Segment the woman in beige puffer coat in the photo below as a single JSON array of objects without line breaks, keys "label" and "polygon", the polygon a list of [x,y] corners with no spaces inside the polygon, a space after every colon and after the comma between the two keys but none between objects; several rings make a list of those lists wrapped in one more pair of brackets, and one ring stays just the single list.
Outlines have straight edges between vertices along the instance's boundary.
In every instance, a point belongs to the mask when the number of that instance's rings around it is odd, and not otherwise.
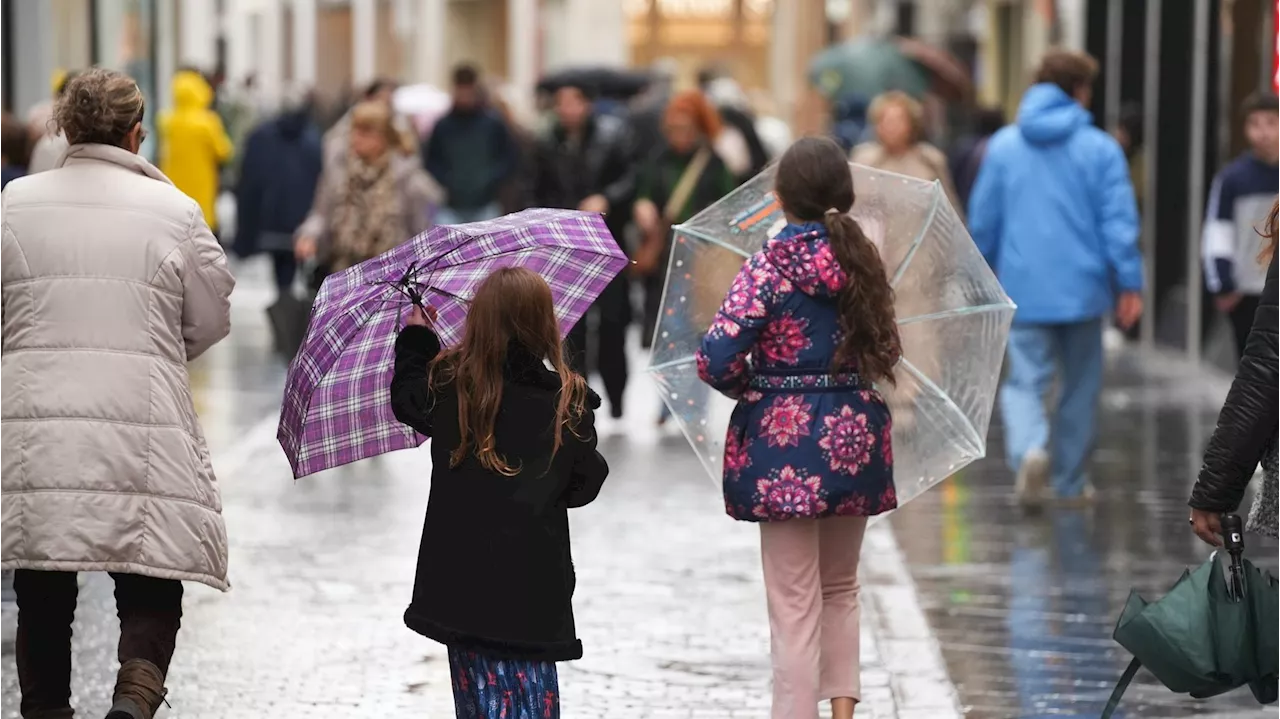
[{"label": "woman in beige puffer coat", "polygon": [[0,568],[13,571],[19,611],[15,648],[24,718],[70,717],[70,640],[79,571],[109,571],[114,579],[121,627],[120,667],[110,719],[150,719],[164,698],[163,685],[181,619],[182,579],[227,589],[227,547],[219,493],[192,400],[186,364],[229,333],[229,297],[235,282],[198,206],[137,153],[143,138],[144,100],[132,78],[117,72],[95,68],[70,81],[54,114],[71,145],[56,169],[10,183],[3,194],[2,284],[2,471]]}]

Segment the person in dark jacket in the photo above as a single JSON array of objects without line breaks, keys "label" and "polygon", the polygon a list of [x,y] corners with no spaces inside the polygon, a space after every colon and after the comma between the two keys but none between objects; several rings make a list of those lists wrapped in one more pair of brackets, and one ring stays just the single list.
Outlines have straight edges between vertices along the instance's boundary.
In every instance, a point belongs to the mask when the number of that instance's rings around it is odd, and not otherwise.
[{"label": "person in dark jacket", "polygon": [[986,152],[987,144],[991,137],[1004,126],[1004,114],[999,108],[980,108],[975,113],[972,133],[957,142],[950,156],[949,165],[959,203],[961,208],[967,207],[970,195]]},{"label": "person in dark jacket", "polygon": [[1242,109],[1245,135],[1251,147],[1218,172],[1212,184],[1205,214],[1202,247],[1204,276],[1207,289],[1213,294],[1216,307],[1229,318],[1237,345],[1238,356],[1242,355],[1265,281],[1263,269],[1255,260],[1262,248],[1254,228],[1265,216],[1267,206],[1280,190],[1280,99],[1273,93],[1258,93],[1247,98]]},{"label": "person in dark jacket", "polygon": [[756,129],[755,120],[746,94],[734,79],[720,71],[708,68],[699,73],[699,87],[715,107],[725,128],[739,136],[742,148],[745,152],[746,165],[733,168],[739,182],[743,182],[760,173],[769,162],[769,155]]},{"label": "person in dark jacket", "polygon": [[[616,117],[593,113],[590,88],[563,86],[555,94],[556,121],[548,133],[540,140],[536,151],[533,193],[535,206],[579,210],[603,214],[607,225],[615,239],[623,237],[634,192],[631,151],[626,124]],[[603,380],[613,418],[622,417],[623,397],[628,377],[625,343],[627,327],[632,318],[627,277],[620,275],[606,287],[592,310],[599,316],[595,367]],[[570,361],[576,372],[586,375],[589,365],[586,352],[588,317],[584,317],[569,335]]]},{"label": "person in dark jacket", "polygon": [[1280,208],[1274,201],[1266,223],[1270,257],[1263,291],[1234,381],[1220,414],[1217,426],[1205,452],[1203,464],[1190,498],[1192,530],[1202,539],[1213,546],[1220,546],[1220,514],[1236,512],[1259,463],[1263,470],[1263,479],[1245,528],[1272,537],[1277,537],[1277,457],[1278,395],[1277,322],[1277,214]]},{"label": "person in dark jacket", "polygon": [[12,180],[26,175],[30,156],[28,149],[30,143],[26,127],[15,119],[12,115],[6,112],[0,122],[0,188],[6,186]]},{"label": "person in dark jacket", "polygon": [[502,214],[498,195],[518,164],[519,150],[501,116],[486,104],[477,69],[469,65],[461,65],[453,71],[453,105],[449,112],[436,123],[423,153],[423,164],[447,192],[446,207],[441,209],[438,219],[440,224],[458,224],[492,219]]},{"label": "person in dark jacket", "polygon": [[[712,148],[722,128],[721,116],[701,91],[691,90],[677,94],[666,107],[662,142],[641,168],[637,176],[634,216],[645,240],[637,252],[633,272],[645,281],[644,319],[642,341],[647,348],[654,332],[666,278],[665,270],[670,252],[670,227],[684,222],[734,190],[738,180]],[[688,189],[679,198],[674,194],[688,175]]]},{"label": "person in dark jacket", "polygon": [[278,295],[288,294],[293,285],[297,267],[294,250],[294,233],[306,218],[312,206],[323,163],[322,135],[312,121],[310,102],[304,98],[288,105],[277,117],[267,120],[254,129],[246,141],[237,193],[237,230],[233,248],[240,257],[248,257],[263,251],[272,259]]},{"label": "person in dark jacket", "polygon": [[470,305],[462,342],[444,351],[431,326],[434,310],[413,309],[397,340],[390,398],[396,419],[431,438],[431,487],[412,601],[403,618],[408,628],[448,646],[457,717],[497,717],[492,708],[510,700],[509,716],[559,716],[556,662],[581,658],[584,649],[576,634],[571,600],[575,587],[567,511],[595,500],[609,471],[598,450],[593,411],[600,401],[564,360],[550,289],[540,276],[526,268],[500,268],[481,283]]}]

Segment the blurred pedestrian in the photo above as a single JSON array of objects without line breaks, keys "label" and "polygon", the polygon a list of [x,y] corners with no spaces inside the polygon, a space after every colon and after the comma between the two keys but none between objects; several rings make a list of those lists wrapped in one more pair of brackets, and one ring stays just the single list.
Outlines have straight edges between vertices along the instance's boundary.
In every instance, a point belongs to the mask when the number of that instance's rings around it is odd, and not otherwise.
[{"label": "blurred pedestrian", "polygon": [[6,111],[0,118],[0,190],[12,180],[27,175],[29,159],[27,148],[29,147],[29,136],[26,126]]},{"label": "blurred pedestrian", "polygon": [[924,140],[924,113],[922,105],[905,93],[891,90],[875,98],[868,109],[868,117],[875,130],[876,140],[858,145],[853,149],[850,160],[855,163],[928,181],[939,181],[957,213],[963,216],[964,208],[959,202],[944,153]]},{"label": "blurred pedestrian", "polygon": [[277,294],[281,296],[290,294],[295,278],[297,266],[294,250],[294,235],[310,212],[322,170],[323,152],[319,130],[311,120],[311,102],[306,94],[299,94],[286,99],[282,112],[261,124],[249,134],[243,150],[242,172],[237,190],[237,229],[234,248],[239,257],[248,257],[263,251],[270,256],[273,265]]},{"label": "blurred pedestrian", "polygon": [[516,168],[519,151],[505,122],[486,102],[478,71],[473,66],[464,64],[455,68],[453,75],[453,104],[448,113],[436,123],[424,151],[423,165],[441,185],[446,193],[445,207],[440,211],[440,224],[459,224],[496,218],[503,213],[498,194]]},{"label": "blurred pedestrian", "polygon": [[340,163],[324,170],[311,213],[297,232],[295,250],[298,260],[318,260],[320,277],[344,270],[397,246],[429,228],[432,215],[442,196],[439,186],[423,171],[417,158],[402,151],[400,131],[395,127],[391,107],[384,102],[366,101],[359,104],[349,113],[348,150]]},{"label": "blurred pedestrian", "polygon": [[958,207],[962,209],[966,207],[984,157],[989,140],[1005,123],[1003,111],[998,108],[979,108],[974,115],[974,125],[971,133],[957,142],[953,150],[949,164],[950,169],[955,185],[956,197],[959,203]]},{"label": "blurred pedestrian", "polygon": [[412,603],[403,616],[407,627],[447,646],[458,719],[501,716],[556,718],[560,716],[557,662],[580,659],[583,650],[574,628],[572,597],[575,585],[567,511],[594,501],[608,474],[608,465],[598,451],[593,411],[601,401],[564,359],[550,288],[538,274],[522,267],[496,269],[479,287],[471,301],[461,343],[445,350],[431,327],[435,312],[413,308],[396,342],[395,370],[389,394],[396,419],[432,439],[432,490],[422,537]]},{"label": "blurred pedestrian", "polygon": [[663,127],[663,142],[638,172],[634,218],[642,234],[642,244],[635,253],[633,273],[644,280],[645,292],[644,320],[642,339],[647,346],[654,332],[665,283],[665,270],[670,251],[671,229],[717,201],[737,187],[737,179],[713,148],[722,126],[719,114],[703,94],[693,89],[677,94],[666,107]]},{"label": "blurred pedestrian", "polygon": [[1255,471],[1261,462],[1263,478],[1245,528],[1275,538],[1277,534],[1278,481],[1277,464],[1277,431],[1280,420],[1278,389],[1280,382],[1277,355],[1277,246],[1280,235],[1277,218],[1280,206],[1274,201],[1264,226],[1268,245],[1262,258],[1267,264],[1265,286],[1232,387],[1222,408],[1216,429],[1205,451],[1204,462],[1190,498],[1192,529],[1206,542],[1220,547],[1220,515],[1237,511]]},{"label": "blurred pedestrian", "polygon": [[1255,261],[1261,247],[1255,228],[1280,190],[1278,159],[1280,155],[1280,131],[1278,125],[1280,99],[1273,93],[1258,93],[1249,97],[1243,105],[1244,129],[1250,148],[1223,168],[1214,179],[1207,204],[1202,246],[1204,273],[1207,288],[1214,296],[1216,307],[1230,319],[1237,347],[1237,357],[1242,356],[1265,282],[1265,272]]},{"label": "blurred pedestrian", "polygon": [[[1139,228],[1137,210],[1123,151],[1114,138],[1094,126],[1088,110],[1099,66],[1093,58],[1081,52],[1053,50],[1044,57],[1033,84],[1022,98],[1016,122],[993,135],[969,202],[969,222],[973,238],[1018,308],[1009,339],[1007,372],[1001,394],[1007,458],[1017,477],[1017,496],[1032,508],[1042,501],[1050,478],[1054,494],[1063,501],[1092,500],[1095,491],[1088,479],[1088,464],[1094,440],[1097,405],[1103,379],[1103,319],[1113,311],[1122,330],[1135,325],[1142,313],[1143,264],[1138,245]],[[1043,402],[1060,367],[1057,404],[1050,422]]]},{"label": "blurred pedestrian", "polygon": [[889,408],[872,383],[894,381],[893,371],[902,354],[891,289],[877,248],[849,214],[856,202],[853,183],[843,148],[827,137],[798,140],[778,162],[775,191],[790,223],[744,264],[696,355],[700,379],[738,402],[730,420],[723,465],[726,511],[737,520],[759,522],[764,576],[770,622],[774,719],[817,719],[819,700],[830,699],[833,719],[850,719],[860,698],[858,562],[868,517],[896,509]]},{"label": "blurred pedestrian", "polygon": [[495,110],[506,125],[516,150],[516,164],[499,189],[498,199],[502,214],[507,214],[529,208],[532,202],[532,191],[531,187],[537,143],[537,136],[522,124],[501,90],[496,90],[490,98]]},{"label": "blurred pedestrian", "polygon": [[133,80],[125,74],[95,67],[69,81],[54,117],[71,144],[58,168],[15,181],[3,192],[3,374],[24,379],[3,385],[3,455],[22,459],[9,465],[2,477],[3,528],[0,567],[14,570],[19,613],[15,648],[22,717],[71,717],[71,638],[80,571],[111,571],[120,625],[119,670],[108,719],[150,719],[160,705],[182,615],[183,580],[227,590],[227,543],[218,488],[191,397],[187,365],[229,333],[232,278],[223,251],[203,219],[201,208],[137,153],[143,141],[144,97]]},{"label": "blurred pedestrian", "polygon": [[[533,189],[535,206],[578,210],[602,214],[615,239],[623,236],[634,194],[634,171],[626,124],[615,116],[593,113],[591,88],[564,85],[555,92],[555,124],[538,142]],[[605,387],[612,417],[619,418],[623,413],[623,397],[628,377],[626,349],[626,329],[632,318],[627,276],[621,275],[608,285],[597,300],[591,314],[597,315],[595,362],[588,362],[587,346],[590,317],[584,317],[573,329],[568,337],[570,362],[576,372],[585,376],[590,366],[597,368]]]},{"label": "blurred pedestrian", "polygon": [[[55,167],[69,146],[64,134],[56,129],[56,124],[47,119],[44,125],[40,126],[40,132],[35,135],[36,139],[31,151],[30,161],[27,170],[31,174],[47,171]],[[77,73],[73,71],[61,75],[55,86],[55,100],[62,97],[63,92],[67,84]]]},{"label": "blurred pedestrian", "polygon": [[768,163],[769,156],[756,129],[756,121],[746,94],[734,78],[719,75],[709,69],[700,74],[700,86],[718,113],[722,121],[721,137],[717,139],[717,149],[740,183],[760,173]]},{"label": "blurred pedestrian", "polygon": [[234,148],[219,116],[212,108],[213,88],[200,73],[190,70],[176,72],[172,82],[174,109],[160,117],[158,127],[160,138],[160,168],[176,187],[197,201],[202,211],[204,220],[215,233],[219,230],[216,209],[220,167],[232,158]]},{"label": "blurred pedestrian", "polygon": [[393,100],[397,85],[394,81],[384,78],[379,78],[370,83],[360,95],[360,100],[341,116],[335,124],[324,134],[325,168],[342,165],[350,147],[350,135],[353,113],[356,107],[364,103],[371,102],[385,105],[392,116],[392,122],[396,132],[395,143],[391,146],[400,153],[412,157],[418,162],[418,138],[410,120],[394,111]]},{"label": "blurred pedestrian", "polygon": [[1121,107],[1117,124],[1112,133],[1124,152],[1136,201],[1140,211],[1145,193],[1144,128],[1145,118],[1141,106],[1135,103],[1127,103]]},{"label": "blurred pedestrian", "polygon": [[628,124],[632,147],[634,161],[639,164],[647,160],[655,147],[659,147],[664,139],[662,130],[666,105],[674,94],[674,89],[679,68],[678,62],[671,58],[663,58],[654,62],[649,70],[650,82],[643,92],[631,99],[628,117]]}]

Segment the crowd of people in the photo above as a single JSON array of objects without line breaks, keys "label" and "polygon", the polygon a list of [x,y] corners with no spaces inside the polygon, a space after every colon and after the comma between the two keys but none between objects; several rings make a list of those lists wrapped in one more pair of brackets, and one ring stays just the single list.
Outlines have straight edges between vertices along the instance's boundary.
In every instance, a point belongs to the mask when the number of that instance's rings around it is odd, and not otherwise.
[{"label": "crowd of people", "polygon": [[[3,264],[3,371],[25,378],[4,388],[5,470],[2,562],[16,572],[19,621],[16,650],[24,718],[70,717],[70,637],[78,571],[111,571],[121,620],[120,668],[109,719],[151,719],[160,704],[181,618],[182,580],[227,589],[227,540],[209,456],[194,410],[185,365],[229,333],[233,276],[218,236],[222,168],[236,156],[237,225],[228,243],[240,256],[269,255],[281,295],[294,293],[301,267],[309,284],[383,253],[437,223],[480,221],[531,206],[598,212],[632,261],[561,344],[551,290],[537,274],[521,267],[498,270],[477,287],[459,344],[442,347],[430,306],[412,307],[397,340],[390,400],[396,419],[432,439],[432,491],[407,626],[448,646],[459,716],[488,716],[498,706],[558,717],[557,663],[583,655],[574,627],[567,510],[594,501],[609,471],[596,445],[595,409],[623,417],[629,326],[653,333],[673,227],[722,198],[778,154],[719,77],[609,113],[595,105],[600,88],[584,80],[562,82],[549,93],[547,127],[526,132],[489,101],[480,74],[464,65],[453,74],[453,105],[424,138],[395,108],[393,83],[378,81],[323,135],[303,94],[232,142],[207,79],[192,69],[174,75],[175,109],[159,117],[159,169],[142,158],[148,108],[134,80],[112,70],[90,69],[61,82],[51,124],[33,139],[61,148],[51,170],[38,170],[6,117]],[[928,142],[920,105],[906,94],[887,92],[867,108],[873,135],[848,153],[830,138],[801,138],[780,154],[774,188],[788,225],[743,265],[696,355],[702,382],[738,401],[723,462],[726,512],[736,519],[760,523],[773,659],[774,717],[817,717],[819,701],[831,700],[833,718],[850,719],[860,699],[857,566],[867,518],[896,509],[890,410],[875,387],[893,383],[902,350],[891,289],[876,247],[851,215],[857,202],[848,160],[939,183],[1017,307],[1002,394],[1007,458],[1027,507],[1092,500],[1088,469],[1103,374],[1103,332],[1109,318],[1128,329],[1143,315],[1137,203],[1131,169],[1139,139],[1132,124],[1116,138],[1095,127],[1088,110],[1099,67],[1082,52],[1050,51],[1009,126],[989,112],[950,158]],[[1219,512],[1235,511],[1260,461],[1267,488],[1250,526],[1276,534],[1276,98],[1269,95],[1245,106],[1250,150],[1215,179],[1206,231],[1206,274],[1223,310],[1239,314],[1243,361],[1191,501],[1193,530],[1215,543]],[[452,542],[485,532],[483,556],[449,551]],[[1057,373],[1058,403],[1048,414],[1043,403]],[[1272,207],[1259,243],[1253,218]],[[601,378],[603,400],[586,385],[592,372]],[[488,518],[462,526],[481,506]],[[524,587],[515,607],[507,588]]]}]

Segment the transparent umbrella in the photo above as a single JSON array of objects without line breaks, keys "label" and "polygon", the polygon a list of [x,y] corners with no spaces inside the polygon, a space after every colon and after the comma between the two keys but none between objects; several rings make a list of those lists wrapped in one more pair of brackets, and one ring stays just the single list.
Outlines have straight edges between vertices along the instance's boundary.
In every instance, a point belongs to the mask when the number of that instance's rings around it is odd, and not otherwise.
[{"label": "transparent umbrella", "polygon": [[[895,478],[900,506],[986,453],[986,437],[1009,331],[1015,308],[980,254],[940,185],[851,164],[857,198],[852,214],[879,248],[896,294],[896,311],[905,355],[896,372],[897,387],[879,387],[892,409]],[[786,223],[773,193],[774,170],[772,166],[734,192],[675,229],[675,238],[649,369],[675,419],[713,480],[719,484],[726,430],[734,402],[708,389],[697,378],[694,354],[742,263]]]}]

